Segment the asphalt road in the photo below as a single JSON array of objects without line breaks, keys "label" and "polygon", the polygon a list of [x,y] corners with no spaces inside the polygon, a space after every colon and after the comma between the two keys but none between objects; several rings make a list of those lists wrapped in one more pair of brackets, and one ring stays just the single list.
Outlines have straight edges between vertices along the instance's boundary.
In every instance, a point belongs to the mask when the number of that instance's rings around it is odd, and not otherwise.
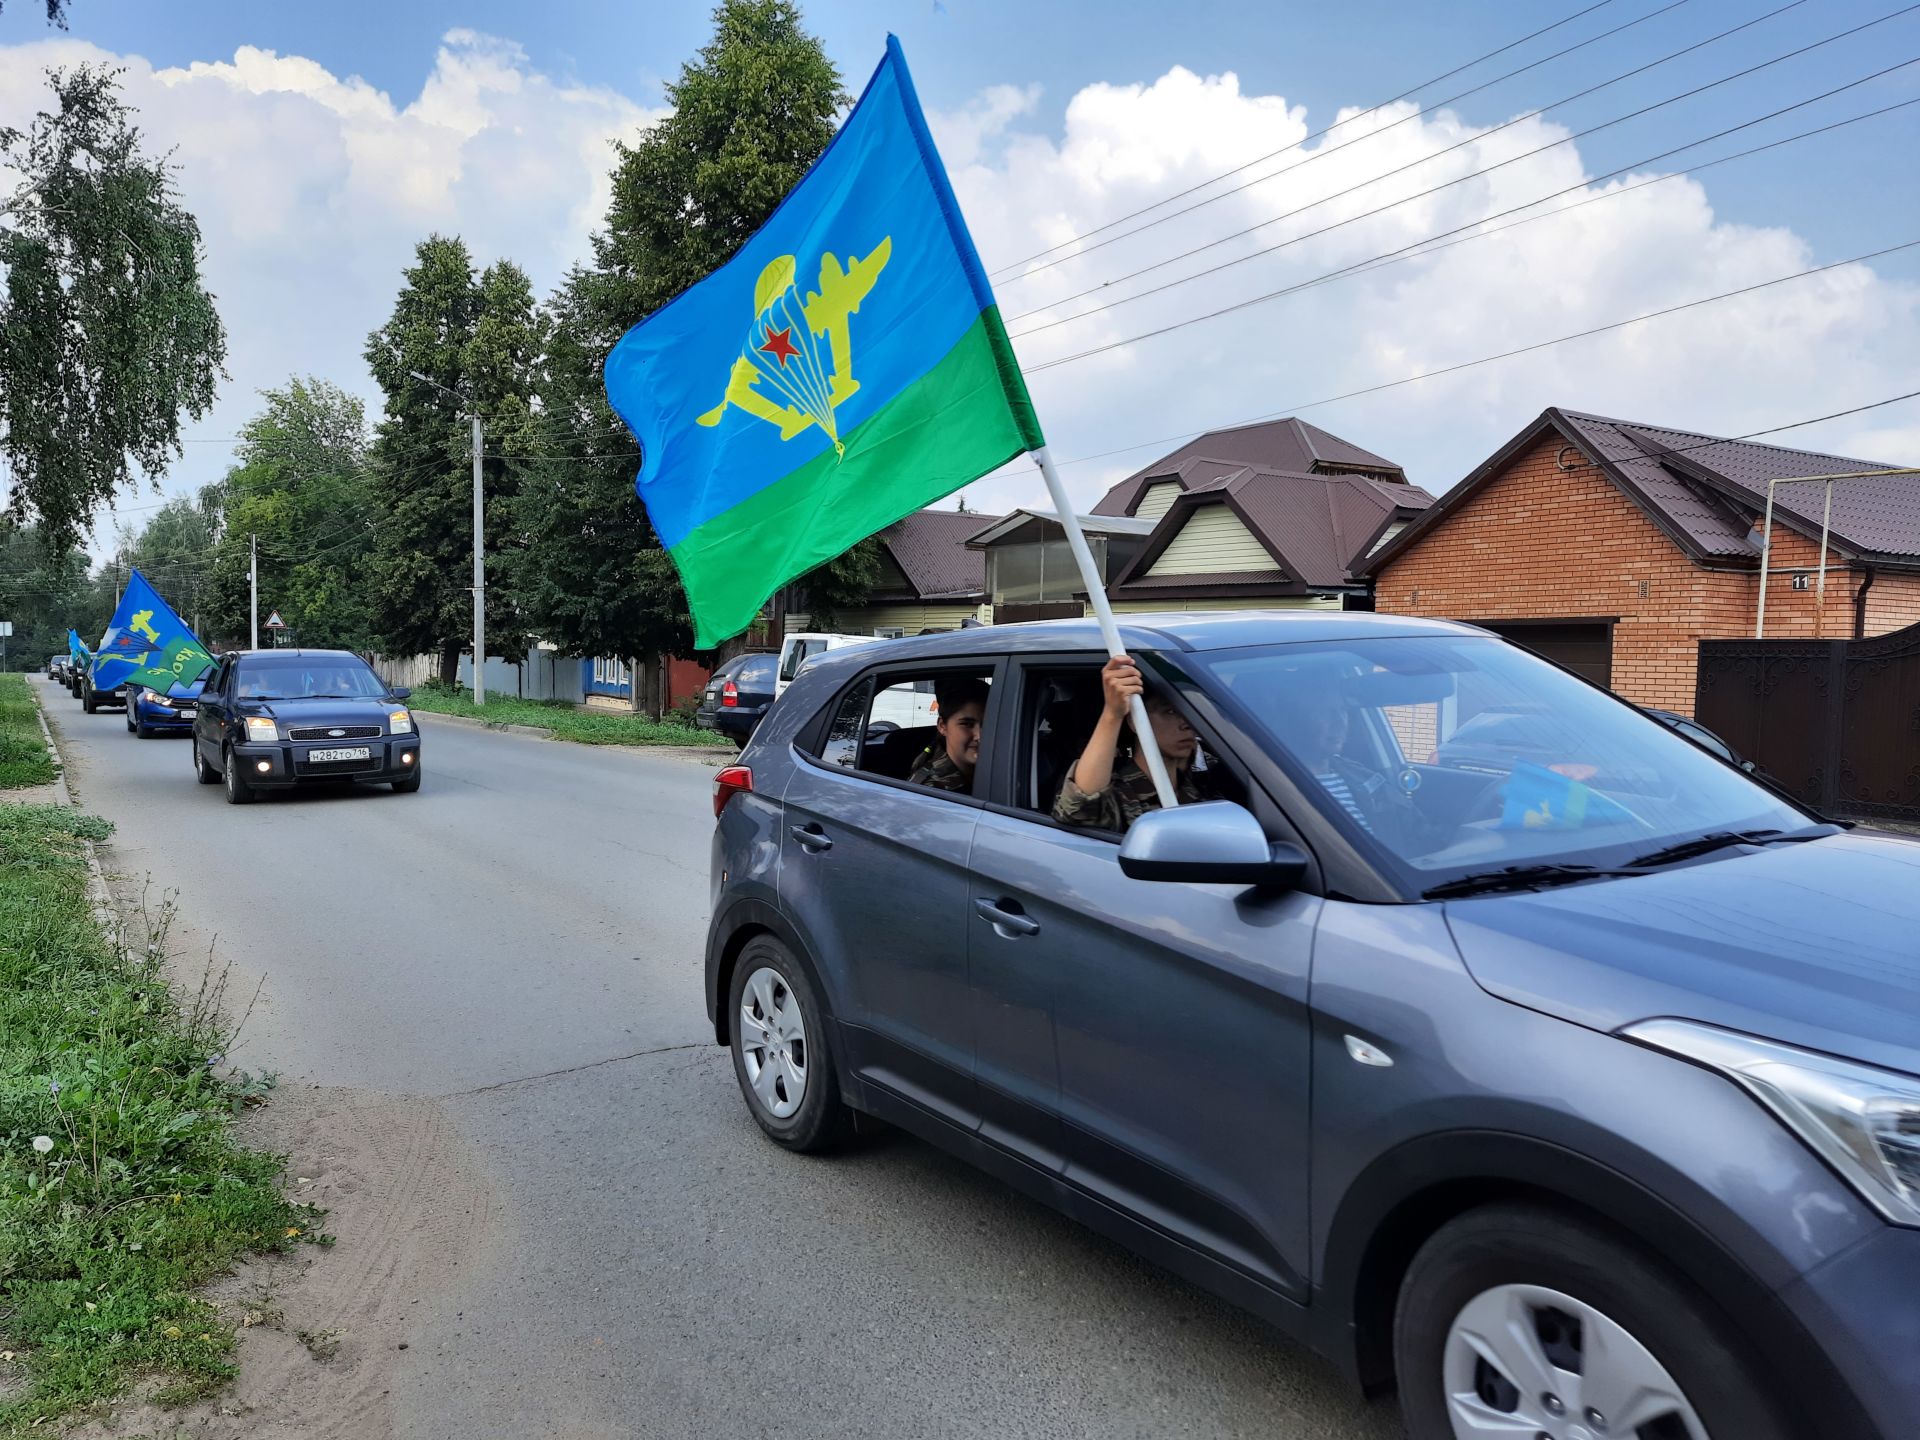
[{"label": "asphalt road", "polygon": [[[699,956],[708,911],[709,768],[691,761],[428,724],[422,792],[349,791],[275,797],[242,809],[192,780],[186,740],[134,740],[116,711],[86,717],[61,690],[44,692],[83,804],[118,827],[105,856],[123,894],[178,894],[177,946],[231,963],[235,1009],[259,987],[235,1061],[300,1085],[380,1096],[368,1115],[431,1109],[482,1170],[490,1200],[472,1226],[435,1237],[463,1259],[433,1292],[410,1298],[381,1393],[382,1425],[399,1437],[696,1436],[1266,1437],[1270,1440],[1389,1440],[1400,1433],[1390,1408],[1363,1405],[1326,1365],[1249,1319],[909,1137],[877,1136],[832,1159],[792,1157],[762,1140],[704,1020]],[[416,1202],[400,1177],[374,1174],[351,1204],[385,1203],[399,1225]]]}]

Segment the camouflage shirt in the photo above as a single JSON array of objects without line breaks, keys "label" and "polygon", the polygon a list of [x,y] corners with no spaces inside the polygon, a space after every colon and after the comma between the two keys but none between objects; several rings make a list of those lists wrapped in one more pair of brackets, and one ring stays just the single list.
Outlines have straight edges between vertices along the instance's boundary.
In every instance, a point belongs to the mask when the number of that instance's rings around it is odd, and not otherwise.
[{"label": "camouflage shirt", "polygon": [[[1131,758],[1116,761],[1109,785],[1105,789],[1091,794],[1081,789],[1069,771],[1053,810],[1053,818],[1064,824],[1082,828],[1124,832],[1143,814],[1161,808],[1151,777]],[[1177,798],[1181,804],[1197,803],[1203,798],[1191,772],[1176,772],[1173,778]]]},{"label": "camouflage shirt", "polygon": [[929,747],[916,759],[909,776],[909,783],[961,794],[971,794],[971,776],[959,767],[943,749]]}]

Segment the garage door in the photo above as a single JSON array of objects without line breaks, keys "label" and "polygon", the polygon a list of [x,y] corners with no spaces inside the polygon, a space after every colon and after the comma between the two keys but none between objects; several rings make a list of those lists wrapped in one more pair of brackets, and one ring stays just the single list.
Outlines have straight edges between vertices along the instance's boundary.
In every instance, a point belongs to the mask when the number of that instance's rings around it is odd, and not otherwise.
[{"label": "garage door", "polygon": [[1483,627],[1531,650],[1603,686],[1611,686],[1611,625],[1604,622],[1553,622],[1476,621]]}]

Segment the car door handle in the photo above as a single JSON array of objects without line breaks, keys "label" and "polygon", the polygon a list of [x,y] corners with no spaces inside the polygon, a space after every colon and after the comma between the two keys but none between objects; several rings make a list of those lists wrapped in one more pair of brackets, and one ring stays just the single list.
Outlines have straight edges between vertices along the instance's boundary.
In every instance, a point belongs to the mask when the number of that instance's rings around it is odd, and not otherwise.
[{"label": "car door handle", "polygon": [[977,898],[974,902],[977,913],[1005,935],[1026,937],[1039,934],[1040,924],[1023,912],[1016,901],[1005,899]]},{"label": "car door handle", "polygon": [[803,848],[813,853],[821,853],[831,849],[832,841],[816,824],[790,826],[790,833]]}]

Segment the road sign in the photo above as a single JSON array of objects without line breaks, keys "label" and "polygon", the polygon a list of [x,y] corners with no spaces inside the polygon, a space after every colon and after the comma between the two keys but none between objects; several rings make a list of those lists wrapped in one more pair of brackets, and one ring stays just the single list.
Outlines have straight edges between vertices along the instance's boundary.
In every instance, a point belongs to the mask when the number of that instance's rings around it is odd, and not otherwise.
[{"label": "road sign", "polygon": [[0,637],[11,637],[13,634],[13,623],[10,621],[0,620]]},{"label": "road sign", "polygon": [[273,629],[284,629],[288,627],[275,610],[270,615],[262,628]]}]

